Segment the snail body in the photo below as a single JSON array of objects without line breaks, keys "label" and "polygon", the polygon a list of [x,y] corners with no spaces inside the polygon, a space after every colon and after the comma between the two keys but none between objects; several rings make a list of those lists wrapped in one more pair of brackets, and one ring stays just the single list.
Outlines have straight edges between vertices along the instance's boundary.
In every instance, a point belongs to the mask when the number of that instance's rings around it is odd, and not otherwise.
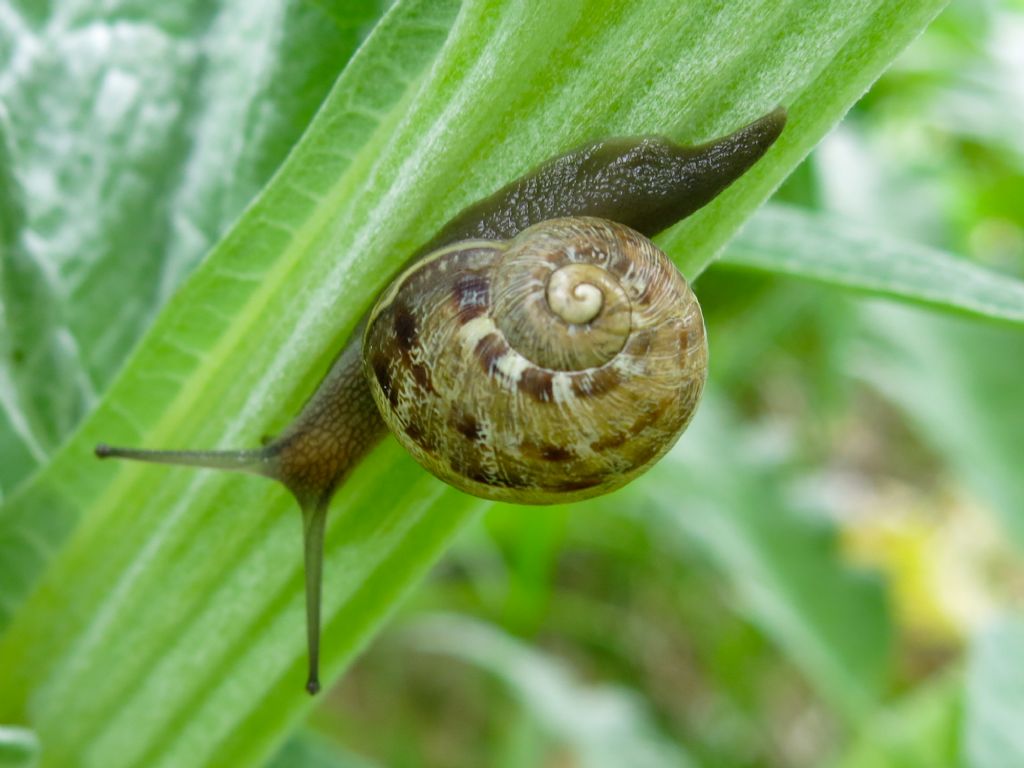
[{"label": "snail body", "polygon": [[260,474],[280,481],[295,495],[303,514],[310,694],[317,693],[322,552],[325,518],[331,497],[363,455],[390,430],[424,467],[461,490],[491,499],[540,504],[580,500],[616,489],[644,471],[672,446],[693,415],[705,380],[707,353],[701,309],[685,281],[649,238],[710,201],[763,155],[782,131],[786,115],[780,108],[728,136],[698,147],[684,147],[660,137],[614,139],[590,144],[553,159],[455,216],[411,261],[403,273],[385,290],[295,420],[276,438],[260,449],[231,451],[154,451],[98,445],[96,455]]}]

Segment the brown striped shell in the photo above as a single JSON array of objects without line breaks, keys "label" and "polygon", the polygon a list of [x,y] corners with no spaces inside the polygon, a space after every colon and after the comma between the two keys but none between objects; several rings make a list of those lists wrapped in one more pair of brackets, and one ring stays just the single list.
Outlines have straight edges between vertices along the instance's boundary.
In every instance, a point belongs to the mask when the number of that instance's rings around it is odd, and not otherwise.
[{"label": "brown striped shell", "polygon": [[662,252],[645,237],[623,225],[597,218],[565,218],[541,222],[506,242],[465,241],[434,252],[410,267],[381,297],[370,316],[364,339],[364,364],[374,398],[388,426],[419,463],[445,481],[469,493],[486,498],[536,504],[564,502],[595,496],[622,486],[650,466],[673,445],[693,415],[705,381],[707,350],[702,314],[690,287]]}]

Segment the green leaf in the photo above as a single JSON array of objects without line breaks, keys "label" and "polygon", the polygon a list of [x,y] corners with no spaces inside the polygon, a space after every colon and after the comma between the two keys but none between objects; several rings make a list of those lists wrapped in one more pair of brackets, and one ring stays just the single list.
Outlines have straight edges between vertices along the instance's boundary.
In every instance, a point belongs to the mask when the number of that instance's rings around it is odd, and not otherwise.
[{"label": "green leaf", "polygon": [[344,750],[310,731],[304,730],[294,736],[281,748],[267,764],[266,768],[373,768],[373,764]]},{"label": "green leaf", "polygon": [[1024,546],[1024,486],[1021,482],[1021,436],[1024,432],[1024,410],[1020,406],[1020,394],[1024,389],[1024,336],[1017,329],[983,326],[956,318],[927,315],[894,305],[876,304],[865,309],[863,341],[847,362],[851,374],[868,383],[902,411],[927,443],[947,460],[949,466],[979,498],[988,502],[1018,546]]},{"label": "green leaf", "polygon": [[[890,3],[883,0],[750,0],[722,5],[662,0],[641,5],[599,0],[522,5],[486,0],[464,3],[412,0],[396,4],[349,64],[311,126],[270,185],[167,306],[93,414],[40,474],[11,498],[0,513],[0,593],[10,625],[0,642],[0,718],[31,723],[39,732],[48,764],[246,765],[264,761],[311,704],[301,689],[303,649],[298,518],[284,492],[257,479],[95,462],[91,449],[98,440],[148,446],[237,446],[281,429],[309,393],[359,318],[407,255],[455,212],[546,157],[593,137],[658,131],[693,143],[726,132],[782,103],[790,107],[790,126],[766,160],[713,204],[663,238],[679,263],[693,276],[940,7],[941,0]],[[336,501],[328,529],[323,678],[332,679],[481,503],[440,487],[388,441],[362,463]]]},{"label": "green leaf", "polygon": [[1024,324],[1024,282],[931,248],[879,235],[868,227],[862,227],[825,215],[811,213],[794,208],[775,205],[762,209],[728,247],[718,265],[783,274],[988,319]]},{"label": "green leaf", "polygon": [[1024,764],[1024,731],[1020,728],[1024,718],[1024,669],[1020,662],[1024,655],[1024,621],[1018,617],[1008,617],[980,634],[973,644],[967,673],[963,752],[964,765],[974,768],[1010,768]]},{"label": "green leaf", "polygon": [[646,489],[655,503],[654,510],[644,509],[637,513],[657,531],[675,532],[687,544],[696,544],[731,583],[746,614],[772,639],[820,692],[856,721],[878,704],[888,668],[893,632],[880,582],[843,564],[832,527],[796,507],[779,478],[786,476],[776,465],[785,458],[781,446],[738,427],[712,393],[706,393],[702,407],[684,439],[652,472]]},{"label": "green leaf", "polygon": [[45,18],[29,18],[16,6],[0,11],[0,135],[0,193],[5,324],[0,415],[12,428],[0,431],[0,452],[18,459],[0,464],[0,487],[11,488],[62,441],[98,398],[163,302],[269,178],[301,134],[360,39],[361,27],[378,15],[378,0],[342,0],[324,4],[232,1],[105,5],[91,9],[67,0],[47,4]]},{"label": "green leaf", "polygon": [[867,721],[852,746],[842,758],[835,763],[836,768],[930,768],[954,767],[958,765],[961,710],[963,688],[959,673],[920,683],[908,693],[877,712]]},{"label": "green leaf", "polygon": [[39,747],[38,739],[32,731],[16,727],[0,725],[0,765],[4,768],[28,768],[36,763],[38,759]]},{"label": "green leaf", "polygon": [[659,733],[643,703],[633,692],[617,687],[586,684],[579,681],[558,661],[529,647],[493,626],[459,616],[432,615],[418,620],[409,629],[418,650],[448,655],[470,663],[497,677],[551,738],[568,747],[574,756],[573,763],[588,768],[634,766],[638,768],[683,767],[693,765],[686,752]]}]

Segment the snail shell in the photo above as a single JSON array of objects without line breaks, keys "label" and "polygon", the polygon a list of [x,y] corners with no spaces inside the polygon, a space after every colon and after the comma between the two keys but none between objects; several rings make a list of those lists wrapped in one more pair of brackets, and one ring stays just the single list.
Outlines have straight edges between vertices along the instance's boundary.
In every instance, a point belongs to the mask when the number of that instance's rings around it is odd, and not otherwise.
[{"label": "snail shell", "polygon": [[372,310],[364,338],[364,364],[373,397],[392,432],[422,466],[450,484],[480,497],[536,504],[563,502],[596,496],[622,486],[650,466],[671,447],[693,416],[706,377],[707,347],[701,310],[685,280],[652,241],[626,226],[599,218],[556,218],[528,228],[510,241],[466,241],[430,254],[399,277]]}]

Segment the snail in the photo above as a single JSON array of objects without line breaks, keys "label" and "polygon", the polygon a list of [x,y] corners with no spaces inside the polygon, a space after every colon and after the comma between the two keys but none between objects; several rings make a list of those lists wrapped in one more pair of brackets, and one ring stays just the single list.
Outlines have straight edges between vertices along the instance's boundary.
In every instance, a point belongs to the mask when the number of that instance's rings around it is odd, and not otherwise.
[{"label": "snail", "polygon": [[706,204],[758,160],[782,132],[786,113],[780,108],[727,136],[692,148],[655,136],[601,140],[554,158],[458,214],[410,260],[409,265],[381,295],[301,411],[282,434],[259,449],[231,451],[159,451],[97,445],[96,456],[255,473],[281,481],[296,498],[303,515],[309,694],[317,693],[322,555],[326,511],[333,494],[365,453],[390,429],[421,465],[450,484],[476,496],[532,504],[579,500],[618,488],[648,468],[674,444],[694,413],[705,380],[707,351],[702,312],[687,283],[649,238]]}]

